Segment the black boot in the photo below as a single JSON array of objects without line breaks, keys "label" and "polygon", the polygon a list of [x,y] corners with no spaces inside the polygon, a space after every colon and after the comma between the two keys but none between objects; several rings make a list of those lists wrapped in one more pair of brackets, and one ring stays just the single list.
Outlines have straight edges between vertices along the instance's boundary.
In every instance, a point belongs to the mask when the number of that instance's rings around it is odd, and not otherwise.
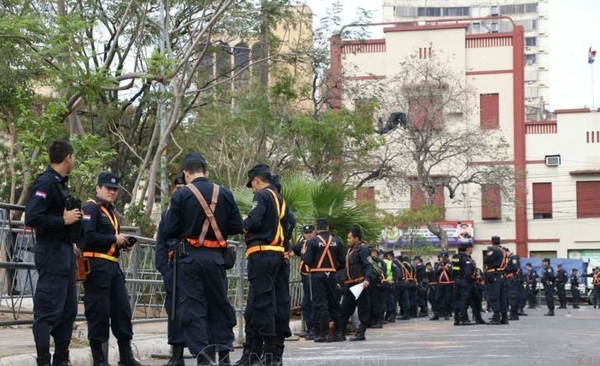
[{"label": "black boot", "polygon": [[218,351],[219,361],[218,365],[221,366],[229,366],[231,365],[230,360],[230,351],[228,350]]},{"label": "black boot", "polygon": [[434,312],[433,316],[429,319],[432,321],[439,320],[439,316],[438,313]]},{"label": "black boot", "polygon": [[251,345],[249,340],[245,340],[247,341],[243,343],[243,350],[242,357],[232,366],[244,366],[249,364],[250,360],[250,353]]},{"label": "black boot", "polygon": [[455,312],[454,317],[454,325],[456,326],[460,325],[460,317],[458,312]]},{"label": "black boot", "polygon": [[36,360],[37,364],[37,366],[51,366],[51,356],[50,352],[49,347],[36,347],[37,356]]},{"label": "black boot", "polygon": [[95,340],[90,340],[90,346],[93,359],[93,366],[110,366],[110,365],[107,360],[106,361],[104,350],[103,352],[102,342]]},{"label": "black boot", "polygon": [[366,327],[364,324],[361,324],[357,332],[354,336],[349,339],[349,341],[365,341],[366,339],[365,335]]},{"label": "black boot", "polygon": [[490,325],[497,325],[501,324],[501,319],[500,312],[494,312],[493,316],[487,324]]},{"label": "black boot", "polygon": [[544,314],[546,316],[555,316],[554,311],[554,309],[549,309],[548,313]]},{"label": "black boot", "polygon": [[262,360],[264,352],[265,342],[265,338],[258,336],[253,338],[252,337],[249,358],[247,365],[250,366],[262,366]]},{"label": "black boot", "polygon": [[185,362],[183,357],[184,347],[183,345],[172,345],[171,350],[172,350],[172,354],[170,359],[167,364],[163,365],[166,366],[185,366]]},{"label": "black boot", "polygon": [[518,309],[518,311],[517,315],[520,316],[527,316],[528,314],[524,312],[524,311],[523,307],[522,307]]},{"label": "black boot", "polygon": [[210,366],[215,365],[216,361],[216,352],[214,347],[212,346],[208,346],[210,347],[207,347],[201,352],[197,355],[196,360],[196,365],[199,366]]},{"label": "black boot", "polygon": [[277,364],[277,366],[281,366],[283,361],[283,356],[285,345],[285,336],[281,335],[277,335],[276,337],[275,348],[275,360]]},{"label": "black boot", "polygon": [[118,344],[120,359],[118,366],[145,366],[134,359],[133,352],[131,346],[131,339],[126,339],[124,340],[117,340]]},{"label": "black boot", "polygon": [[276,355],[277,354],[276,347],[276,337],[265,337],[264,351],[262,359],[262,363],[259,364],[262,366],[277,366],[277,362]]},{"label": "black boot", "polygon": [[69,358],[69,343],[59,342],[58,341],[55,345],[55,349],[54,356],[52,362],[52,366],[68,366],[70,365]]},{"label": "black boot", "polygon": [[508,318],[508,314],[505,312],[504,312],[501,314],[501,318],[500,323],[503,324],[509,324]]},{"label": "black boot", "polygon": [[519,318],[517,312],[518,311],[512,310],[510,312],[510,317],[509,315],[508,320],[515,321],[519,320]]},{"label": "black boot", "polygon": [[310,324],[309,326],[308,324],[308,331],[306,336],[305,337],[306,340],[314,340],[314,339],[316,336],[317,327],[313,326],[315,325]]},{"label": "black boot", "polygon": [[480,315],[477,317],[475,317],[475,324],[479,325],[482,324],[487,324],[482,318]]},{"label": "black boot", "polygon": [[319,343],[327,343],[331,342],[331,338],[329,335],[329,325],[327,324],[322,324],[324,325],[320,325],[317,329],[317,333],[315,335],[314,342]]}]

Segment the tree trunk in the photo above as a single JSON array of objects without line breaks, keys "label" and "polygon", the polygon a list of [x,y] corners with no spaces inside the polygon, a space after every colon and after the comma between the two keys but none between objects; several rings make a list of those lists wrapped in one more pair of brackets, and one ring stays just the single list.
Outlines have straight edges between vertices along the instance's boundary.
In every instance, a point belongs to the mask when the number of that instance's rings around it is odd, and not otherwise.
[{"label": "tree trunk", "polygon": [[432,222],[427,222],[427,226],[428,230],[434,234],[435,236],[439,238],[440,242],[440,249],[444,251],[448,251],[448,239],[447,232],[443,229],[441,227],[437,226]]}]

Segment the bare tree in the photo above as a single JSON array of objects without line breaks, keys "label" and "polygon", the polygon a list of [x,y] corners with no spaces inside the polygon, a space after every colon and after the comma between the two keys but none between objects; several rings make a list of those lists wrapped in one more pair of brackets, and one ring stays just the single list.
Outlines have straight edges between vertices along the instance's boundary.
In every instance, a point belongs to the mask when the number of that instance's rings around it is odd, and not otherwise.
[{"label": "bare tree", "polygon": [[[435,195],[447,189],[448,198],[456,202],[460,200],[464,188],[468,185],[493,185],[499,189],[506,198],[510,198],[514,183],[514,175],[512,167],[506,164],[509,145],[497,129],[486,129],[487,123],[480,125],[475,90],[467,84],[465,76],[458,74],[450,68],[451,63],[440,54],[428,59],[407,58],[401,65],[401,72],[390,80],[380,84],[383,115],[394,113],[399,117],[396,125],[386,134],[388,146],[402,153],[403,158],[396,161],[406,187],[420,190],[424,199],[424,203],[430,205],[435,204]],[[447,237],[445,231],[428,221],[427,225],[430,231],[440,238],[443,248],[447,248]]]}]

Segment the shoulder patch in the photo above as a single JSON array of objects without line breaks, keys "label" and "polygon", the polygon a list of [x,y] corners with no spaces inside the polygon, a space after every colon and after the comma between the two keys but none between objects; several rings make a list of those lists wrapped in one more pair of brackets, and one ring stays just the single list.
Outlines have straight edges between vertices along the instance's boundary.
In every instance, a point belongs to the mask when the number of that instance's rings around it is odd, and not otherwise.
[{"label": "shoulder patch", "polygon": [[46,199],[47,195],[47,193],[43,191],[39,190],[35,192],[35,197],[39,197],[45,199]]},{"label": "shoulder patch", "polygon": [[87,221],[91,220],[91,215],[89,214],[84,214],[82,218],[83,221]]}]

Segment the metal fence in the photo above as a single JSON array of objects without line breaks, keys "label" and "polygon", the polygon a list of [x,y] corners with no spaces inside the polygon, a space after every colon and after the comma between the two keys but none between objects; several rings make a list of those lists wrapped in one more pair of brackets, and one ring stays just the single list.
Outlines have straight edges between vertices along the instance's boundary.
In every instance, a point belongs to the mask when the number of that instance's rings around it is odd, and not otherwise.
[{"label": "metal fence", "polygon": [[[24,206],[13,205],[0,203],[0,312],[11,316],[4,316],[0,322],[0,326],[32,324],[32,297],[35,291],[37,275],[33,261],[33,250],[35,243],[35,236],[33,230],[24,226],[24,222],[13,218],[23,213]],[[154,266],[155,248],[155,239],[139,236],[139,229],[134,227],[123,227],[122,231],[137,238],[139,243],[129,252],[123,252],[120,258],[120,264],[126,278],[126,285],[129,293],[134,322],[166,321],[167,317],[164,307],[165,292],[162,277]],[[228,296],[238,315],[238,324],[239,340],[243,339],[243,312],[247,297],[248,285],[246,272],[245,245],[238,240],[228,242],[236,249],[237,257],[235,266],[227,272],[228,282]],[[290,291],[293,309],[299,309],[301,303],[302,289],[300,278],[298,258],[294,256],[291,260]],[[81,304],[84,290],[80,283],[79,294]],[[83,314],[78,314],[78,318],[84,320]]]}]

